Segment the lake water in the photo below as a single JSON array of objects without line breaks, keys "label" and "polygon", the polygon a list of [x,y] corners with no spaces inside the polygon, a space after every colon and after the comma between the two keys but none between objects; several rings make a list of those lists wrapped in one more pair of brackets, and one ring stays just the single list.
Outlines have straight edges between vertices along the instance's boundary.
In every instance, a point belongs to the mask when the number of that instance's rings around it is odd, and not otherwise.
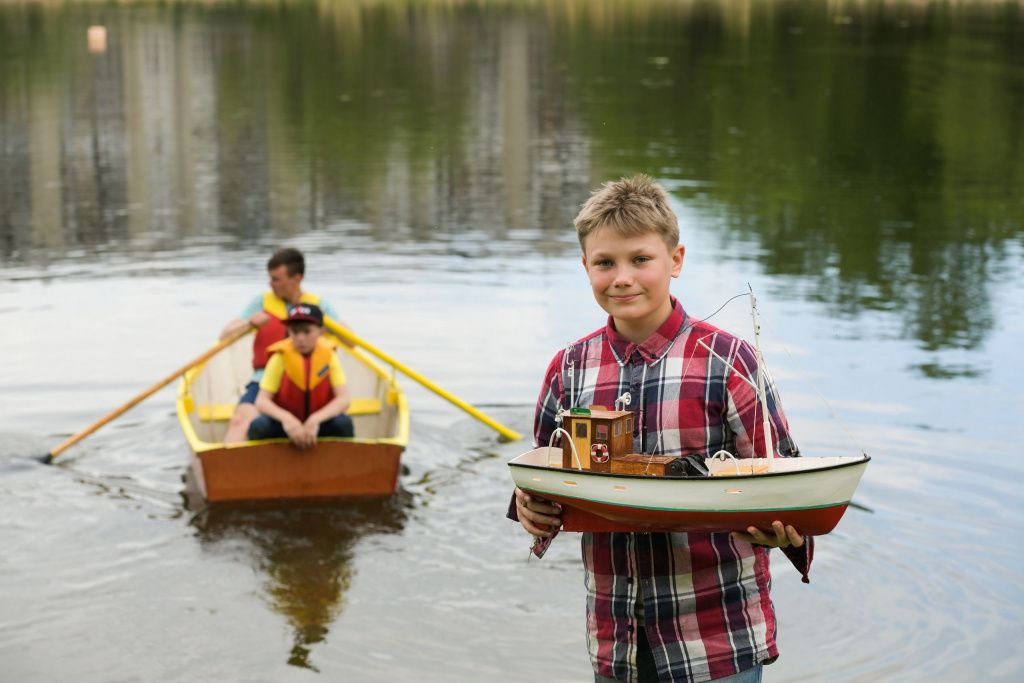
[{"label": "lake water", "polygon": [[[1022,680],[1024,658],[1014,636],[1024,624],[1024,447],[1024,393],[1024,12],[1017,2],[464,2],[0,3],[0,597],[0,681],[459,681],[588,681],[582,576],[576,537],[560,537],[543,561],[527,561],[528,538],[503,516],[511,486],[505,463],[529,444],[509,443],[407,379],[413,426],[399,495],[390,501],[309,508],[201,509],[183,497],[188,451],[173,414],[173,389],[166,389],[45,467],[32,460],[200,352],[264,284],[264,261],[283,243],[307,252],[307,287],[329,299],[359,334],[515,429],[528,434],[543,369],[557,348],[604,323],[579,264],[570,221],[592,187],[623,174],[645,170],[670,189],[688,253],[673,292],[700,318],[751,284],[760,298],[765,350],[797,441],[806,454],[870,454],[873,458],[852,507],[834,533],[820,539],[809,586],[776,557],[774,565],[781,659],[765,671],[767,681]],[[713,321],[749,338],[749,310],[738,300]],[[105,50],[90,52],[86,30],[105,26]]]}]

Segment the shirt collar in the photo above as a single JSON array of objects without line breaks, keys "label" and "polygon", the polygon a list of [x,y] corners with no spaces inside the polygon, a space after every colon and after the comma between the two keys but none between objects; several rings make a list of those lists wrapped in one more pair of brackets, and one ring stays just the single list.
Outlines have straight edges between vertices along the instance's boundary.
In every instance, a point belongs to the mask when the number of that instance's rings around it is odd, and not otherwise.
[{"label": "shirt collar", "polygon": [[639,353],[644,362],[649,364],[657,360],[665,354],[687,324],[688,316],[681,304],[675,297],[670,296],[672,311],[662,325],[639,344],[634,343],[621,336],[615,328],[613,320],[610,315],[606,325],[606,335],[620,365],[628,362],[634,352]]}]

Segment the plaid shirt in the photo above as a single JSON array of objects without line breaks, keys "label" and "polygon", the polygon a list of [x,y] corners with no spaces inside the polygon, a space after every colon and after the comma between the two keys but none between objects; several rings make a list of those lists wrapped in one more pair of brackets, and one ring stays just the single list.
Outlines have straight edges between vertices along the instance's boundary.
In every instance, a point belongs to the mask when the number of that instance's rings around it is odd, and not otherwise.
[{"label": "plaid shirt", "polygon": [[[775,613],[770,597],[769,549],[734,540],[728,533],[583,533],[582,543],[587,601],[588,648],[598,674],[624,681],[636,681],[637,627],[643,627],[653,652],[660,681],[705,681],[728,676],[777,658]],[[635,413],[634,452],[670,455],[711,454],[724,448],[738,457],[765,456],[760,405],[752,388],[737,376],[756,377],[756,353],[748,343],[686,314],[679,302],[673,298],[673,312],[660,328],[639,345],[620,337],[609,318],[608,325],[559,352],[548,367],[535,415],[535,443],[546,446],[560,409],[595,404],[611,407],[625,391],[632,395],[627,409]],[[799,456],[770,378],[765,383],[773,440],[779,456]],[[814,541],[809,537],[802,547],[783,550],[807,581]],[[710,354],[698,341],[708,345],[732,367]]]}]

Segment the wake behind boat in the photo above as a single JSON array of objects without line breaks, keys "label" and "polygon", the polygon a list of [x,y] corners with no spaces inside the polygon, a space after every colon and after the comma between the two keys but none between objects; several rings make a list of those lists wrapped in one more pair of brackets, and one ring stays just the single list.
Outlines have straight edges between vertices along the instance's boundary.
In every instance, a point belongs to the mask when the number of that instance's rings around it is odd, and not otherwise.
[{"label": "wake behind boat", "polygon": [[201,492],[209,502],[278,499],[316,499],[390,496],[396,488],[402,453],[409,439],[409,420],[406,397],[394,378],[362,351],[339,344],[338,352],[352,398],[348,414],[354,422],[355,438],[321,438],[312,450],[302,451],[292,446],[285,438],[225,445],[222,440],[234,408],[252,374],[252,340],[247,334],[183,376],[176,403],[179,422],[193,453],[191,468]]}]

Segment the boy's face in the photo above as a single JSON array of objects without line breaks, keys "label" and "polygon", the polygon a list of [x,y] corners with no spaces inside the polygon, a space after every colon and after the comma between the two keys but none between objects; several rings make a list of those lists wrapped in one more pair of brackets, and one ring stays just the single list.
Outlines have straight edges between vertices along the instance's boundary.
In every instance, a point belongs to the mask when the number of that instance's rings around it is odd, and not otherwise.
[{"label": "boy's face", "polygon": [[632,341],[639,343],[658,328],[668,317],[672,309],[669,294],[670,281],[681,272],[685,249],[680,245],[670,249],[658,234],[652,231],[638,236],[622,236],[607,227],[597,229],[584,239],[583,261],[596,301],[613,319],[620,334]]},{"label": "boy's face", "polygon": [[282,265],[268,271],[270,287],[275,296],[286,301],[293,301],[301,294],[301,283],[303,276],[298,273],[291,275],[288,272],[287,266]]},{"label": "boy's face", "polygon": [[296,350],[301,354],[306,355],[312,352],[315,348],[317,339],[322,335],[322,328],[312,323],[292,323],[287,326],[288,334],[291,339]]}]

